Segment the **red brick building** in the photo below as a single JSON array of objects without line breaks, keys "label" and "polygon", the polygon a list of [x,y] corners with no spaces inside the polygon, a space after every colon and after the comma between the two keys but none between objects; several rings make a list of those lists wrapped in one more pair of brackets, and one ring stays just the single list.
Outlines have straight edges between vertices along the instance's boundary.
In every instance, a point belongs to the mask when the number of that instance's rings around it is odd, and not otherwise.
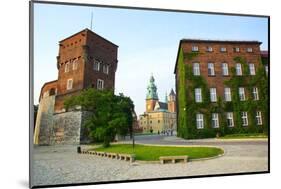
[{"label": "red brick building", "polygon": [[[63,104],[65,99],[69,96],[78,94],[81,90],[92,87],[98,89],[110,89],[114,90],[115,86],[115,74],[118,62],[117,57],[118,46],[90,30],[89,29],[85,29],[77,33],[60,41],[59,44],[59,52],[57,58],[57,62],[58,76],[57,80],[45,83],[41,90],[39,101],[39,112],[35,130],[35,143],[41,143],[40,141],[44,141],[43,143],[49,143],[44,139],[40,140],[42,127],[48,127],[53,128],[52,125],[54,120],[52,114],[59,116],[59,113],[65,112],[64,106]],[[46,98],[53,96],[52,102]],[[48,117],[41,119],[42,114]],[[65,131],[65,128],[60,128],[59,131]],[[52,134],[50,132],[47,137],[51,138]],[[49,114],[44,113],[47,109]],[[42,110],[40,112],[40,105]],[[58,135],[65,135],[61,133]],[[49,107],[53,105],[53,108]],[[49,110],[53,109],[53,112]]]},{"label": "red brick building", "polygon": [[261,77],[265,76],[266,65],[263,65],[262,54],[260,48],[261,41],[230,41],[208,40],[184,39],[180,41],[174,74],[176,75],[176,90],[178,106],[178,130],[179,136],[186,138],[197,138],[212,137],[218,134],[236,133],[245,132],[261,132],[265,130],[263,126],[268,124],[267,111],[265,108],[258,105],[259,101],[265,106],[267,93],[258,81],[257,77]]}]

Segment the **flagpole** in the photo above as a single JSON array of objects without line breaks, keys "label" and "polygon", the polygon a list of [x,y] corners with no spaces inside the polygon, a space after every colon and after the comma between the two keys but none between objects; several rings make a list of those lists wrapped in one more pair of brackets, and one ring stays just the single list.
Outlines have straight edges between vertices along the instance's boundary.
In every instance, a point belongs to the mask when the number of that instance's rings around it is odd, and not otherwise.
[{"label": "flagpole", "polygon": [[92,27],[93,15],[93,10],[91,13],[91,29],[92,31]]}]

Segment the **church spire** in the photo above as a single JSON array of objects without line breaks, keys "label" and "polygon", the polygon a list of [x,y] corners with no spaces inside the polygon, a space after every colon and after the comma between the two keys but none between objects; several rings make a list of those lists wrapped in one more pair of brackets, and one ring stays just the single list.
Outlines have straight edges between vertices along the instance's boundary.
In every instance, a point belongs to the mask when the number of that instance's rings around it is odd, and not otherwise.
[{"label": "church spire", "polygon": [[151,75],[147,89],[147,92],[146,99],[151,99],[158,100],[157,88],[154,82],[155,80],[153,76],[154,75]]}]

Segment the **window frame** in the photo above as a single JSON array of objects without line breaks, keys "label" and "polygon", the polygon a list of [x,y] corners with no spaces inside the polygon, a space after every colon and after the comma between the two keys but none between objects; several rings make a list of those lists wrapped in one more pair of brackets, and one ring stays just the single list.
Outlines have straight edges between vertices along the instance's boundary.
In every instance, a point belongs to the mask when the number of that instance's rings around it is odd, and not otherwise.
[{"label": "window frame", "polygon": [[211,115],[212,119],[211,122],[212,128],[219,128],[219,114],[217,113],[212,113]]},{"label": "window frame", "polygon": [[[99,90],[103,90],[104,88],[104,80],[100,79],[97,79],[97,89]],[[99,82],[101,82],[101,86],[100,88]]]},{"label": "window frame", "polygon": [[256,124],[259,125],[263,125],[262,116],[262,112],[260,111],[256,111],[256,117],[255,115],[256,120]]},{"label": "window frame", "polygon": [[[239,98],[240,101],[245,101],[246,100],[245,89],[244,87],[240,87],[238,88]],[[243,97],[243,98],[242,99],[242,97]]]},{"label": "window frame", "polygon": [[202,95],[202,89],[200,88],[196,88],[194,89],[195,97],[195,102],[199,103],[203,102]]},{"label": "window frame", "polygon": [[[108,64],[104,64],[103,67],[103,73],[107,74],[108,76],[109,72],[109,65]],[[106,67],[106,72],[105,70]]]},{"label": "window frame", "polygon": [[[73,78],[71,78],[67,79],[67,81],[66,90],[70,90],[73,89]],[[71,84],[70,86],[70,82],[71,80]]]},{"label": "window frame", "polygon": [[259,92],[257,87],[253,87],[252,92],[253,96],[253,100],[255,100],[255,101],[259,100]]},{"label": "window frame", "polygon": [[[227,126],[230,127],[234,127],[234,119],[233,112],[226,112],[226,118]],[[229,122],[227,121],[230,120]],[[229,124],[230,123],[232,124]]]},{"label": "window frame", "polygon": [[226,102],[231,102],[232,100],[231,92],[231,88],[229,87],[225,87],[224,90],[224,98]]},{"label": "window frame", "polygon": [[196,116],[196,128],[199,129],[204,129],[204,115],[201,113],[197,113]]},{"label": "window frame", "polygon": [[70,62],[67,62],[65,65],[64,72],[67,73],[68,73],[70,69],[69,70],[70,64]]},{"label": "window frame", "polygon": [[[229,76],[228,63],[222,63],[222,75],[225,76]],[[227,66],[224,66],[225,65]]]},{"label": "window frame", "polygon": [[192,45],[192,50],[191,48],[192,52],[198,52],[199,51],[199,47],[195,45]]},{"label": "window frame", "polygon": [[196,76],[200,76],[201,72],[200,74],[200,63],[196,62],[194,62],[193,65],[193,75]]},{"label": "window frame", "polygon": [[[208,76],[215,76],[215,67],[214,63],[211,63],[211,62],[207,64],[208,70]],[[209,71],[210,71],[210,72],[209,73]]]},{"label": "window frame", "polygon": [[255,64],[251,63],[249,63],[249,71],[250,75],[256,75]]},{"label": "window frame", "polygon": [[216,88],[210,88],[210,101],[213,102],[217,102],[217,97]]},{"label": "window frame", "polygon": [[[96,71],[100,71],[101,63],[101,61],[100,61],[96,59],[95,58],[93,65],[93,70]],[[96,67],[96,65],[97,65],[97,66]]]},{"label": "window frame", "polygon": [[72,62],[72,70],[77,70],[78,68],[78,60],[76,59],[75,58]]},{"label": "window frame", "polygon": [[[241,112],[242,126],[248,126],[249,122],[248,124],[248,116],[247,112]],[[245,122],[244,123],[244,121],[245,121]]]},{"label": "window frame", "polygon": [[207,46],[206,49],[207,52],[213,52],[213,50],[212,46]]},{"label": "window frame", "polygon": [[246,52],[251,53],[253,52],[253,48],[251,47],[247,47],[246,50]]},{"label": "window frame", "polygon": [[236,63],[235,67],[236,71],[236,75],[238,76],[242,76],[243,75],[242,64],[240,63]]},{"label": "window frame", "polygon": [[227,52],[227,48],[225,47],[220,47],[220,52]]}]

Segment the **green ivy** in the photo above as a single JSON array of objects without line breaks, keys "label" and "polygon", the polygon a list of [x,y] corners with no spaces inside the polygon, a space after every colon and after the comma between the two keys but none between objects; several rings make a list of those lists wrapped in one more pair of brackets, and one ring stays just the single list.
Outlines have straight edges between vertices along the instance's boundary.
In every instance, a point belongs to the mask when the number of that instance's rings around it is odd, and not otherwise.
[{"label": "green ivy", "polygon": [[[236,76],[235,67],[230,70],[233,76],[227,81],[224,83],[231,88],[232,96],[232,102],[224,102],[219,96],[217,102],[210,102],[210,95],[209,88],[205,79],[201,76],[193,76],[192,64],[185,64],[185,60],[190,61],[199,54],[198,52],[184,53],[181,48],[178,61],[179,70],[178,75],[178,102],[179,106],[178,113],[178,136],[186,139],[214,137],[218,135],[222,136],[226,134],[243,133],[267,133],[268,127],[268,93],[267,78],[264,70],[260,65],[255,76],[249,76],[249,69],[245,58],[239,57],[235,57],[233,60],[238,63],[242,63],[243,76]],[[238,87],[244,87],[252,94],[253,87],[258,87],[259,91],[259,100],[254,102],[250,94],[248,101],[239,101]],[[196,124],[196,113],[204,113],[204,129],[197,129]],[[234,127],[230,128],[227,125],[225,114],[227,112],[234,112]],[[212,128],[211,119],[211,113],[219,113],[219,128]],[[196,103],[194,97],[195,88],[201,88],[203,103]],[[261,126],[256,125],[255,117],[257,109],[262,112],[263,121],[263,125]],[[241,113],[243,111],[248,111],[248,119],[249,125],[246,127],[242,126]]]}]

